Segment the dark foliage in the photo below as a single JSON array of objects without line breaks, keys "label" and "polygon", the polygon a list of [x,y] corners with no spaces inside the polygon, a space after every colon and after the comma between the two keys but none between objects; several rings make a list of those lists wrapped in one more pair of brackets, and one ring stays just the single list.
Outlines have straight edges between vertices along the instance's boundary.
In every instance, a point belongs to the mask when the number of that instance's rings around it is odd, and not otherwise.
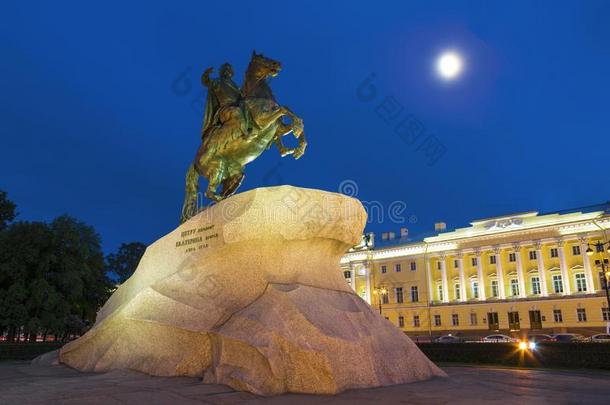
[{"label": "dark foliage", "polygon": [[109,296],[112,286],[106,275],[100,238],[93,228],[69,216],[61,216],[49,223],[24,221],[12,223],[0,232],[0,316],[0,334],[4,334],[9,342],[21,337],[33,341],[38,336],[50,335],[64,339],[70,335],[82,334],[94,322],[97,311]]},{"label": "dark foliage", "polygon": [[14,220],[17,214],[16,211],[16,206],[13,202],[8,199],[6,192],[0,190],[0,231],[6,228],[9,223]]},{"label": "dark foliage", "polygon": [[134,242],[130,243],[122,243],[117,252],[107,256],[106,260],[107,266],[107,271],[115,274],[118,278],[119,283],[123,283],[133,274],[136,269],[138,264],[146,249],[146,245],[139,242]]}]

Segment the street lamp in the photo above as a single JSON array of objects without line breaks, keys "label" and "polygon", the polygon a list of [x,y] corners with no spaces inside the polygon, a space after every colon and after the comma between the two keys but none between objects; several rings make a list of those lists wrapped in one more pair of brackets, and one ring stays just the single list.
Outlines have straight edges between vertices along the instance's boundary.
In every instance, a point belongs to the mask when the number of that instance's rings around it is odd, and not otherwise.
[{"label": "street lamp", "polygon": [[382,313],[382,298],[388,294],[388,290],[383,286],[379,286],[381,287],[375,287],[373,291],[373,292],[377,297],[379,308],[380,316]]},{"label": "street lamp", "polygon": [[[610,316],[610,268],[606,267],[605,260],[601,254],[604,250],[605,245],[608,245],[607,251],[610,256],[610,241],[604,242],[599,241],[595,244],[587,244],[586,254],[590,257],[594,255],[594,251],[590,246],[595,246],[595,250],[600,253],[601,261],[600,259],[601,275],[600,280],[605,291],[607,300],[608,310],[608,316]],[[610,333],[610,318],[608,318],[607,321],[606,333]]]}]

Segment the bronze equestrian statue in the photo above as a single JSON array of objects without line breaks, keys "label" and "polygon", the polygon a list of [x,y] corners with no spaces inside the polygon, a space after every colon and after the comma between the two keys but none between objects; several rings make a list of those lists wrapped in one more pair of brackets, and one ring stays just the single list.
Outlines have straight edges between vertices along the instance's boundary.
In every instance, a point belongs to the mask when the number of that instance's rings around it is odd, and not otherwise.
[{"label": "bronze equestrian statue", "polygon": [[[233,73],[232,65],[226,63],[222,65],[217,79],[210,78],[213,69],[208,67],[202,76],[202,84],[208,88],[208,92],[201,135],[202,142],[186,174],[186,193],[181,216],[181,224],[198,213],[199,176],[203,176],[209,181],[205,196],[214,202],[220,201],[234,194],[243,181],[245,165],[257,158],[274,143],[278,148],[282,157],[290,155],[297,159],[303,155],[307,144],[303,130],[303,121],[288,108],[277,103],[268,82],[268,77],[275,77],[281,70],[281,63],[253,51],[241,90],[232,79]],[[297,148],[286,148],[282,142],[282,137],[292,132],[299,141]],[[287,115],[291,121],[288,125],[281,119]]]}]

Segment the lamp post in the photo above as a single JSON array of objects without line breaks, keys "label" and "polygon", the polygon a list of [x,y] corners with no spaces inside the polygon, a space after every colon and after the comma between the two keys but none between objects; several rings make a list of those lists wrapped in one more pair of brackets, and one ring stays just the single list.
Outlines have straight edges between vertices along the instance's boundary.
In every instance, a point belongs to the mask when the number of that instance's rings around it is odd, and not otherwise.
[{"label": "lamp post", "polygon": [[[608,254],[610,254],[610,241],[604,242],[599,241],[595,244],[591,244],[587,243],[587,247],[586,254],[590,257],[594,255],[594,250],[590,247],[595,245],[596,251],[600,253],[600,258],[601,258],[599,267],[601,267],[601,275],[600,280],[602,284],[602,287],[605,291],[606,295],[609,314],[610,317],[610,269],[606,266],[604,257],[603,257],[602,253],[604,250],[605,245],[608,245],[607,250]],[[610,318],[607,319],[606,333],[610,333]]]},{"label": "lamp post", "polygon": [[380,316],[382,313],[382,301],[383,297],[387,295],[389,291],[383,286],[379,286],[381,287],[375,287],[373,291],[373,292],[377,297],[379,308]]}]

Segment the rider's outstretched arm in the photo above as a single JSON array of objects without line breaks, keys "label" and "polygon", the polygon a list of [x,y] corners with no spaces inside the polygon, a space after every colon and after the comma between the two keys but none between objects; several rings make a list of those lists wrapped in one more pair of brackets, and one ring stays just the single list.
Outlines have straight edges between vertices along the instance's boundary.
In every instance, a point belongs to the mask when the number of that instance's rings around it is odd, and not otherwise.
[{"label": "rider's outstretched arm", "polygon": [[201,80],[202,84],[206,87],[210,87],[212,81],[209,76],[213,71],[213,67],[210,67],[206,69],[202,75]]}]

